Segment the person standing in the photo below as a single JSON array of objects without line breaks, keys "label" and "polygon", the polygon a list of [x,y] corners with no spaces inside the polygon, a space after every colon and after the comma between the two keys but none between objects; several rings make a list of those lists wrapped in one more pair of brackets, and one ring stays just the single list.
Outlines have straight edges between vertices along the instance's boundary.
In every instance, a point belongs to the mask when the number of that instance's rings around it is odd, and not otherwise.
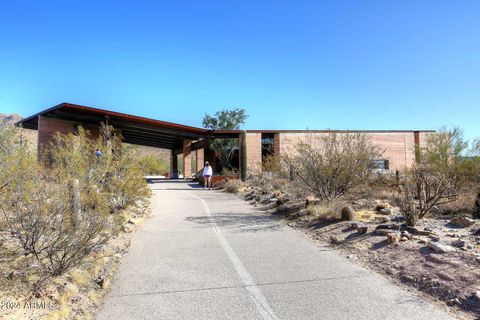
[{"label": "person standing", "polygon": [[212,179],[213,171],[208,161],[204,163],[206,164],[205,165],[203,170],[203,174],[205,189],[211,189],[212,187]]}]

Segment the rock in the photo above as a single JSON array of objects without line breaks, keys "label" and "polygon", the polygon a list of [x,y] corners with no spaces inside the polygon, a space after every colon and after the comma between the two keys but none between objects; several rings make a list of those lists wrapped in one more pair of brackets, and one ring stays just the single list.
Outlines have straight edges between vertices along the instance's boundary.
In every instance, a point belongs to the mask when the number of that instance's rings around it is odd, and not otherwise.
[{"label": "rock", "polygon": [[475,224],[475,220],[472,219],[467,217],[462,216],[458,216],[453,218],[450,220],[450,223],[456,226],[463,228],[469,227]]},{"label": "rock", "polygon": [[381,210],[388,209],[392,208],[391,207],[390,204],[386,203],[380,203],[376,205],[375,210],[376,211],[381,212]]},{"label": "rock", "polygon": [[357,256],[355,255],[347,255],[346,258],[352,260],[358,260]]},{"label": "rock", "polygon": [[270,201],[268,202],[275,203],[276,203],[278,199],[276,198],[272,198],[268,200]]},{"label": "rock", "polygon": [[407,238],[405,239],[410,240],[414,237],[407,231],[401,231],[400,237],[401,236],[403,238]]},{"label": "rock", "polygon": [[95,280],[94,280],[97,285],[101,288],[103,288],[105,283],[105,276],[103,275],[98,276]]},{"label": "rock", "polygon": [[453,281],[456,279],[445,272],[439,271],[441,272],[437,272],[437,276],[442,279],[448,281]]},{"label": "rock", "polygon": [[351,228],[356,230],[358,228],[359,224],[362,224],[358,222],[352,222],[350,226],[351,226]]},{"label": "rock", "polygon": [[475,246],[471,244],[468,243],[466,246],[467,249],[475,249]]},{"label": "rock", "polygon": [[330,243],[333,244],[338,244],[342,242],[336,237],[337,236],[332,235],[330,237]]},{"label": "rock", "polygon": [[394,244],[398,242],[399,242],[400,238],[398,233],[391,233],[387,235],[387,242],[390,244]]},{"label": "rock", "polygon": [[393,223],[391,224],[381,224],[377,226],[375,230],[387,229],[392,230],[397,230],[401,227],[397,224]]},{"label": "rock", "polygon": [[378,210],[379,213],[385,215],[389,215],[393,212],[390,211],[392,210],[388,208],[386,208]]},{"label": "rock", "polygon": [[397,215],[391,218],[392,223],[393,222],[402,222],[406,221],[406,217],[403,215]]},{"label": "rock", "polygon": [[453,247],[439,242],[428,241],[427,244],[427,246],[437,253],[444,253],[453,252],[457,250]]},{"label": "rock", "polygon": [[476,256],[475,258],[476,262],[480,263],[480,256]]},{"label": "rock", "polygon": [[452,242],[451,241],[451,245],[454,247],[461,248],[466,246],[467,244],[467,242],[463,240],[456,240]]},{"label": "rock", "polygon": [[122,230],[126,233],[130,233],[133,232],[133,228],[128,224],[126,224],[122,226]]},{"label": "rock", "polygon": [[419,230],[418,228],[409,226],[406,226],[406,232],[407,230],[410,234],[417,235],[424,235],[426,236],[431,235],[431,232]]},{"label": "rock", "polygon": [[417,241],[419,242],[417,243],[422,244],[427,244],[427,240],[423,239],[421,239]]},{"label": "rock", "polygon": [[368,231],[368,227],[364,224],[362,224],[360,223],[357,228],[357,230],[356,228],[358,234],[366,234]]}]

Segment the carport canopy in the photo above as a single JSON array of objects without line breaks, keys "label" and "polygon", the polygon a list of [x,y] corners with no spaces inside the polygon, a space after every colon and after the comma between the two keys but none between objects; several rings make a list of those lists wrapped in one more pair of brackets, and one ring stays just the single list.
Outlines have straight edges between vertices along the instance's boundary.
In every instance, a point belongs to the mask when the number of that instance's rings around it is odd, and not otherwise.
[{"label": "carport canopy", "polygon": [[106,121],[115,128],[121,130],[123,142],[131,144],[175,150],[182,147],[185,140],[198,141],[197,144],[192,144],[192,150],[208,147],[208,141],[213,138],[238,138],[242,131],[240,130],[211,130],[148,118],[101,109],[94,108],[70,103],[62,103],[51,108],[47,109],[20,121],[16,124],[27,129],[31,129],[38,130],[40,116],[54,118],[74,122],[79,125],[92,126],[98,127],[99,124]]}]

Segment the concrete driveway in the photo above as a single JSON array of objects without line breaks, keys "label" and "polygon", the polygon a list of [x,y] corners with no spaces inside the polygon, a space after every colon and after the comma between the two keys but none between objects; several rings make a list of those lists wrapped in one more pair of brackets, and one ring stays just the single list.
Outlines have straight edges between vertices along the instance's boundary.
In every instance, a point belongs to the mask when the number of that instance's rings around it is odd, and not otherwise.
[{"label": "concrete driveway", "polygon": [[182,181],[169,181],[153,185],[154,192],[152,217],[146,220],[133,237],[129,252],[123,257],[111,291],[97,319],[357,319],[436,319],[454,319],[430,304],[394,285],[382,277],[353,264],[335,252],[317,245],[275,219],[252,207],[238,197],[220,192],[204,190]]}]

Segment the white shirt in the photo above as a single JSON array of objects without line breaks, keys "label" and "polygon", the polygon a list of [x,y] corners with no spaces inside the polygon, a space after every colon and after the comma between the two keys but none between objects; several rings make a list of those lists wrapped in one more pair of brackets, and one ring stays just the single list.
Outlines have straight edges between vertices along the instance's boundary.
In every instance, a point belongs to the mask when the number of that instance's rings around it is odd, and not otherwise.
[{"label": "white shirt", "polygon": [[213,171],[211,166],[205,166],[203,170],[203,176],[211,176],[213,175]]}]

